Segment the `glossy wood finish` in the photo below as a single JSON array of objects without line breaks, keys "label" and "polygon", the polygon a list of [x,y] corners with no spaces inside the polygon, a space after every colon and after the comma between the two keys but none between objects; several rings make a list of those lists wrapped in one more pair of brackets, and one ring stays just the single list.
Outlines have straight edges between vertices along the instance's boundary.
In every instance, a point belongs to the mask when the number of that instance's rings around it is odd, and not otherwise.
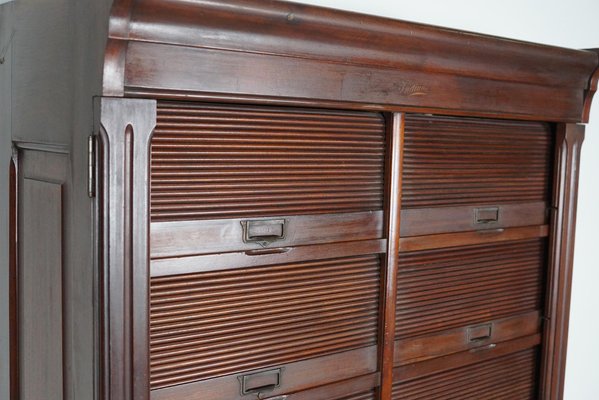
[{"label": "glossy wood finish", "polygon": [[156,259],[151,261],[151,276],[155,277],[234,269],[241,269],[278,264],[282,262],[294,262],[331,257],[356,256],[360,255],[384,253],[387,248],[387,240],[382,239],[378,240],[352,241],[333,244],[319,244],[306,246],[288,247],[275,247],[263,249],[196,256]]},{"label": "glossy wood finish", "polygon": [[478,363],[518,352],[538,346],[541,342],[541,335],[537,334],[495,344],[495,346],[483,346],[480,348],[448,355],[416,363],[407,364],[403,366],[396,367],[393,374],[395,382],[407,382],[415,379],[449,371],[453,369]]},{"label": "glossy wood finish", "polygon": [[[380,261],[378,255],[367,255],[242,269],[208,272],[191,275],[167,276],[151,278],[150,336],[151,378],[152,388],[156,388],[282,365],[301,360],[377,344],[380,279]],[[283,379],[294,379],[285,372]]]},{"label": "glossy wood finish", "polygon": [[[165,2],[120,0],[114,6],[105,68],[104,95],[126,95],[158,97],[157,90],[168,96],[182,98],[197,93],[227,100],[243,96],[270,101],[307,102],[321,101],[355,103],[356,107],[389,105],[424,108],[446,114],[497,115],[544,120],[579,121],[582,115],[582,104],[589,77],[598,64],[597,53],[568,50],[478,35],[466,35],[458,31],[284,2],[265,3],[253,0],[238,0],[233,2],[205,1],[201,5],[175,0]],[[277,78],[270,85],[264,85],[261,78],[266,74]],[[470,45],[465,49],[462,41],[467,39]],[[161,59],[178,60],[164,64]],[[500,97],[510,101],[495,101]]]},{"label": "glossy wood finish", "polygon": [[[249,219],[234,219],[194,221],[156,222],[151,224],[151,258],[156,259],[195,255],[254,250],[263,248],[259,243],[248,243],[243,240],[242,222]],[[317,244],[379,239],[383,237],[383,211],[373,211],[369,212],[311,215],[284,215],[286,233],[285,238],[272,242],[270,247],[300,246]]]},{"label": "glossy wood finish", "polygon": [[468,326],[396,341],[395,346],[395,359],[396,365],[401,366],[436,358],[465,351],[483,349],[489,346],[519,338],[540,333],[541,323],[541,317],[539,311],[533,311],[527,313],[495,320],[489,320],[484,323],[475,324]]},{"label": "glossy wood finish", "polygon": [[570,303],[572,271],[573,265],[579,166],[581,146],[584,139],[584,125],[563,124],[558,127],[556,139],[556,152],[554,184],[551,241],[546,319],[542,368],[542,375],[541,395],[544,400],[561,400],[564,388],[565,364],[567,351],[568,323]]},{"label": "glossy wood finish", "polygon": [[[539,379],[545,379],[540,399],[559,390],[564,353],[575,192],[574,159],[577,147],[571,123],[584,119],[597,84],[597,52],[568,50],[284,2],[149,0],[117,0],[113,7],[104,73],[104,95],[157,100],[156,110],[141,100],[101,99],[108,104],[101,117],[112,125],[103,138],[118,137],[118,144],[105,143],[104,179],[106,346],[106,398],[114,400],[247,400],[241,393],[243,376],[283,368],[283,384],[258,396],[275,400],[352,400],[466,397],[486,391],[497,398],[535,398]],[[261,242],[247,240],[247,222],[274,220],[285,233]],[[557,160],[554,202],[551,198],[554,146],[565,154]],[[258,382],[273,382],[272,376],[250,376]],[[541,325],[547,311],[552,323]],[[135,152],[126,149],[132,136]],[[156,121],[155,137],[148,140]]]},{"label": "glossy wood finish", "polygon": [[402,209],[457,206],[467,204],[477,205],[511,203],[542,202],[549,197],[553,141],[551,127],[547,124],[528,122],[471,119],[463,118],[458,119],[435,116],[411,116],[406,119],[406,134],[404,154],[402,200]]},{"label": "glossy wood finish", "polygon": [[546,241],[541,239],[528,240],[431,250],[402,253],[399,261],[396,327],[396,338],[402,339],[464,326],[485,323],[490,320],[542,309],[544,286],[544,271],[546,263]]},{"label": "glossy wood finish", "polygon": [[285,400],[328,400],[332,399],[339,400],[374,400],[377,398],[375,388],[380,380],[379,373],[374,373],[327,385],[325,385],[312,389],[289,394]]},{"label": "glossy wood finish", "polygon": [[513,227],[520,227],[544,225],[549,224],[548,204],[543,202],[504,204],[495,203],[491,208],[497,210],[498,220],[480,223],[475,218],[477,210],[486,209],[486,205],[447,207],[413,208],[401,210],[401,236],[406,237],[458,232],[495,230]]},{"label": "glossy wood finish", "polygon": [[382,376],[380,391],[380,398],[389,398],[392,388],[392,373],[394,354],[394,344],[396,321],[396,313],[395,308],[397,291],[399,248],[401,217],[401,209],[400,205],[402,181],[402,155],[405,120],[405,114],[394,113],[389,120],[388,129],[387,160],[387,185],[386,224],[387,244],[385,265],[386,269],[384,283],[385,292],[380,306],[382,310],[381,329],[380,369]]},{"label": "glossy wood finish", "polygon": [[383,193],[384,124],[381,114],[318,111],[301,109],[202,105],[159,102],[156,129],[152,141],[151,221],[160,221],[260,217],[287,215],[361,212],[382,209]]},{"label": "glossy wood finish", "polygon": [[103,234],[102,265],[103,270],[104,312],[103,352],[104,358],[104,393],[107,398],[123,400],[149,399],[148,349],[149,345],[148,318],[149,299],[149,142],[155,124],[156,102],[151,100],[137,100],[101,98],[96,103],[103,158],[102,195],[103,225],[99,228]]},{"label": "glossy wood finish", "polygon": [[438,399],[458,398],[462,399],[473,398],[484,400],[499,399],[503,400],[522,399],[535,399],[537,391],[536,384],[538,372],[538,349],[529,349],[469,366],[461,367],[432,376],[401,383],[394,386],[393,400]]},{"label": "glossy wood finish", "polygon": [[474,231],[461,232],[450,234],[439,234],[408,237],[404,237],[400,238],[399,248],[400,252],[404,252],[444,248],[510,241],[543,237],[548,237],[549,228],[547,224],[541,226],[530,226],[504,229],[502,228]]},{"label": "glossy wood finish", "polygon": [[[363,385],[359,382],[361,376],[375,372],[377,368],[377,348],[373,346],[339,353],[318,358],[287,364],[283,373],[294,378],[282,382],[282,387],[261,395],[262,398],[273,397],[286,394],[314,388],[325,387],[326,393],[335,393],[333,384],[327,388],[328,384],[354,377],[358,378],[358,384]],[[178,385],[152,391],[150,399],[155,400],[169,400],[173,399],[190,400],[243,400],[257,398],[256,394],[249,396],[241,396],[238,376],[225,376],[217,379],[195,382],[185,385]],[[327,371],[324,375],[314,371]],[[377,377],[374,381],[378,381],[378,374],[373,374]]]}]

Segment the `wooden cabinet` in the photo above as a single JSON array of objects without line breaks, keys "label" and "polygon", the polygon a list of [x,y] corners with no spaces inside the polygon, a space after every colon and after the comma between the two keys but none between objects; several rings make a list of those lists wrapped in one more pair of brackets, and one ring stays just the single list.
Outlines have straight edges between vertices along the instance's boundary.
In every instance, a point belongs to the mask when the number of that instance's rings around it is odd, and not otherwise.
[{"label": "wooden cabinet", "polygon": [[103,398],[117,400],[239,400],[562,399],[576,200],[577,167],[585,117],[598,79],[599,56],[595,52],[563,49],[294,4],[246,0],[194,2],[116,1],[105,60],[104,97],[96,99],[98,144],[97,195],[103,283]]}]

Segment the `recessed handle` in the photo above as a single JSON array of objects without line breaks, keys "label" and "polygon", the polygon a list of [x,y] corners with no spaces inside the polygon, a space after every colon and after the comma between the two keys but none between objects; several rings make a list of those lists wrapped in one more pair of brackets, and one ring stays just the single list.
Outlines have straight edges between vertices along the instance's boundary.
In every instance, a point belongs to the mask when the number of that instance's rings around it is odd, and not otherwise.
[{"label": "recessed handle", "polygon": [[492,324],[488,324],[473,326],[468,328],[468,338],[469,342],[478,342],[486,340],[491,338],[492,334]]},{"label": "recessed handle", "polygon": [[266,246],[272,242],[284,239],[286,235],[286,219],[270,219],[268,220],[251,220],[241,221],[243,232],[243,241],[247,243],[257,243],[263,246]]},{"label": "recessed handle", "polygon": [[241,376],[237,377],[240,381],[241,389],[241,395],[244,396],[250,394],[258,394],[272,391],[281,386],[281,380],[282,368],[275,369]]},{"label": "recessed handle", "polygon": [[475,224],[485,224],[494,223],[499,221],[499,207],[485,207],[481,208],[475,208]]}]

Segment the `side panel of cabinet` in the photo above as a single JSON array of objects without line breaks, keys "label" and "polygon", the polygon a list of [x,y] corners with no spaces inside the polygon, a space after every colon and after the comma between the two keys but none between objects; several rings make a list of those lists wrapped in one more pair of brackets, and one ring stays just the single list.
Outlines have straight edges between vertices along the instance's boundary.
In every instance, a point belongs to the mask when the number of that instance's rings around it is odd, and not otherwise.
[{"label": "side panel of cabinet", "polygon": [[65,372],[64,367],[64,305],[63,258],[64,238],[63,215],[64,208],[63,185],[67,175],[68,155],[46,151],[26,150],[19,150],[18,155],[19,166],[17,206],[18,214],[18,261],[15,265],[15,281],[17,311],[15,317],[18,340],[16,349],[18,356],[18,399],[27,400],[41,399],[60,400],[64,397]]}]

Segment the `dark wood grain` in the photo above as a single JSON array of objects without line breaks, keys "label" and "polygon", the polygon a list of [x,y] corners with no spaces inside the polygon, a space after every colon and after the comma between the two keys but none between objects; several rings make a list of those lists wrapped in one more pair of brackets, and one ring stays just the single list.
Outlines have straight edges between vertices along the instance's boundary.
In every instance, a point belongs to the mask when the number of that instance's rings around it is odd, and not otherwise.
[{"label": "dark wood grain", "polygon": [[498,205],[504,203],[543,202],[549,200],[552,154],[553,146],[552,127],[548,124],[527,122],[491,120],[410,115],[406,120],[406,132],[403,167],[402,209],[466,205]]},{"label": "dark wood grain", "polygon": [[156,259],[151,261],[150,272],[152,277],[165,276],[172,276],[192,273],[236,269],[240,269],[278,264],[284,262],[298,262],[312,259],[333,258],[338,257],[385,253],[387,249],[387,242],[384,238],[377,240],[368,240],[344,242],[339,244],[319,244],[293,247],[274,247],[252,250],[195,256]]},{"label": "dark wood grain", "polygon": [[[532,312],[495,320],[489,320],[484,323],[415,337],[395,341],[395,365],[399,366],[422,361],[482,347],[507,341],[526,336],[534,335],[540,333],[541,327],[541,316],[539,311]],[[487,337],[474,340],[470,338],[471,331],[477,327],[488,327],[491,334]]]},{"label": "dark wood grain", "polygon": [[474,349],[467,351],[440,357],[430,360],[426,360],[421,362],[408,364],[394,368],[393,376],[395,382],[406,382],[415,379],[430,376],[457,368],[474,364],[484,361],[494,359],[501,356],[507,355],[538,346],[541,342],[542,338],[541,333],[536,335],[528,336],[505,342],[499,343],[495,346],[484,346],[480,349]]},{"label": "dark wood grain", "polygon": [[476,210],[488,207],[488,205],[470,206],[415,208],[401,209],[401,237],[430,235],[435,234],[495,229],[541,225],[549,224],[548,211],[548,203],[543,202],[504,204],[498,203],[491,208],[496,208],[499,217],[497,222],[477,223],[475,217]]},{"label": "dark wood grain", "polygon": [[[134,6],[127,0],[115,2],[115,22],[111,25],[110,48],[124,48],[118,41],[127,42],[127,50],[112,50],[106,60],[109,73],[105,73],[104,95],[142,94],[145,89],[164,90],[172,95],[178,91],[192,94],[248,95],[262,98],[295,100],[314,99],[378,105],[382,104],[427,107],[442,113],[463,113],[466,109],[472,115],[505,115],[548,120],[579,121],[582,115],[583,98],[591,75],[598,63],[597,53],[538,45],[388,19],[284,2],[265,3],[252,0],[237,0],[233,2],[207,1],[200,5],[176,0],[161,2],[154,0],[136,1]],[[267,85],[260,84],[265,73],[276,78]]]},{"label": "dark wood grain", "polygon": [[399,247],[401,220],[401,201],[402,156],[405,116],[395,112],[388,120],[386,193],[386,217],[385,221],[387,240],[387,245],[385,263],[384,288],[384,294],[381,304],[382,313],[381,324],[380,368],[382,376],[380,390],[380,398],[389,398],[392,388],[392,373],[394,354],[394,343],[396,323],[395,319],[396,315],[395,307],[397,291]]},{"label": "dark wood grain", "polygon": [[571,290],[571,286],[574,250],[578,181],[581,148],[584,138],[584,125],[563,124],[558,126],[556,142],[554,188],[552,202],[553,208],[550,239],[548,291],[546,303],[546,322],[544,332],[544,339],[541,381],[541,395],[544,400],[562,400],[564,386]]},{"label": "dark wood grain", "polygon": [[472,398],[483,400],[499,399],[503,400],[522,399],[535,399],[537,395],[536,381],[538,374],[538,349],[532,348],[488,360],[482,361],[474,365],[460,367],[444,371],[429,377],[424,377],[407,382],[401,381],[394,385],[393,400],[408,400],[424,398],[434,400],[453,398],[465,399]]},{"label": "dark wood grain", "polygon": [[398,340],[464,326],[485,323],[490,320],[542,309],[543,305],[547,245],[544,239],[525,240],[460,247],[400,253],[397,303],[396,334]]},{"label": "dark wood grain", "polygon": [[153,388],[157,388],[280,365],[300,360],[377,344],[380,273],[380,261],[378,255],[359,256],[212,272],[189,275],[156,277],[151,279],[150,327],[151,383]]},{"label": "dark wood grain", "polygon": [[[282,395],[312,388],[334,382],[373,373],[377,368],[377,346],[373,346],[293,363],[286,364],[284,372],[287,379],[282,381],[282,387],[268,393],[268,396]],[[246,400],[247,396],[241,397],[238,376],[226,376],[211,380],[195,382],[185,385],[177,385],[152,391],[151,400]],[[322,371],[316,374],[315,371]]]},{"label": "dark wood grain", "polygon": [[[286,2],[250,0],[115,0],[104,62],[104,95],[122,98],[100,100],[103,145],[101,198],[104,331],[103,398],[123,400],[240,400],[240,375],[285,366],[283,386],[260,396],[283,400],[380,400],[425,398],[534,398],[541,382],[540,399],[559,400],[563,384],[581,127],[570,124],[586,120],[599,79],[599,53],[553,47]],[[262,243],[248,241],[242,226],[249,220],[284,219],[288,234]],[[540,332],[540,315],[549,319]]]},{"label": "dark wood grain", "polygon": [[383,192],[384,122],[380,114],[370,113],[319,111],[304,109],[211,105],[159,102],[156,128],[152,140],[151,221],[163,221],[277,216],[295,214],[317,214],[382,210]]},{"label": "dark wood grain", "polygon": [[377,399],[375,389],[380,380],[380,374],[376,373],[365,375],[347,380],[321,386],[303,391],[288,394],[286,400],[373,400]]},{"label": "dark wood grain", "polygon": [[102,204],[103,209],[102,232],[103,287],[105,291],[104,318],[104,386],[105,396],[112,399],[135,400],[149,398],[149,321],[149,196],[149,142],[155,122],[156,102],[151,100],[107,99],[102,97],[96,104],[98,127],[103,149]]},{"label": "dark wood grain", "polygon": [[[228,252],[254,250],[264,248],[258,243],[245,243],[243,237],[242,222],[253,218],[231,219],[196,221],[155,222],[151,224],[151,255],[153,259]],[[286,237],[270,243],[268,247],[302,246],[314,244],[348,242],[354,242],[358,240],[375,240],[383,237],[383,211],[374,211],[372,212],[331,214],[313,215],[283,215],[279,217],[285,220]],[[262,221],[264,218],[254,218]]]},{"label": "dark wood grain", "polygon": [[514,228],[503,228],[445,234],[423,235],[424,236],[404,237],[400,238],[400,243],[399,248],[401,252],[424,250],[490,243],[509,241],[533,238],[544,237],[548,237],[549,228],[547,224],[540,226],[530,226]]},{"label": "dark wood grain", "polygon": [[[583,111],[581,122],[588,123],[590,115],[592,103],[595,94],[599,86],[599,66],[595,71],[590,78],[588,88],[585,92]],[[599,55],[599,48],[591,49]]]}]

